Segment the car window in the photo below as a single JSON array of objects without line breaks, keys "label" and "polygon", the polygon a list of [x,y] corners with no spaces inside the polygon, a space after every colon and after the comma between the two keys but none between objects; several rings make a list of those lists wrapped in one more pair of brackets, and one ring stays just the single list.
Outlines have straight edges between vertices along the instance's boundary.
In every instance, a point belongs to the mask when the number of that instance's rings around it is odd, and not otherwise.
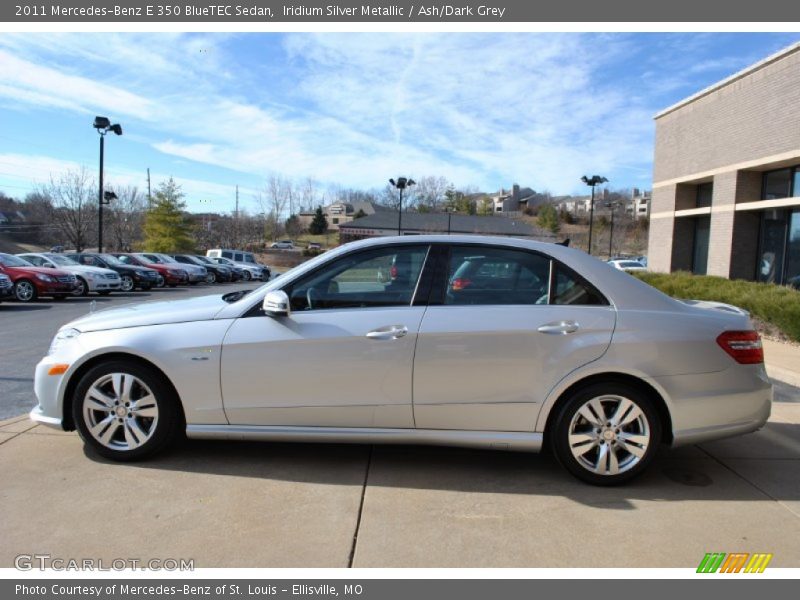
[{"label": "car window", "polygon": [[42,257],[26,255],[27,256],[20,257],[36,266],[40,267],[45,266],[50,266]]},{"label": "car window", "polygon": [[452,247],[444,303],[450,305],[481,305],[548,304],[550,261],[547,257],[529,252],[509,249],[486,247],[457,247]]},{"label": "car window", "polygon": [[607,300],[592,286],[562,265],[554,263],[555,267],[554,282],[554,289],[552,295],[552,304],[561,305],[608,305]]},{"label": "car window", "polygon": [[429,247],[416,245],[379,248],[343,257],[295,283],[286,291],[290,298],[292,309],[298,311],[309,310],[400,306],[410,306]]},{"label": "car window", "polygon": [[254,255],[248,253],[244,253],[244,261],[248,263],[252,263],[254,264],[256,263]]},{"label": "car window", "polygon": [[233,258],[236,262],[243,262],[243,257],[242,253],[238,252],[236,253],[234,253]]}]

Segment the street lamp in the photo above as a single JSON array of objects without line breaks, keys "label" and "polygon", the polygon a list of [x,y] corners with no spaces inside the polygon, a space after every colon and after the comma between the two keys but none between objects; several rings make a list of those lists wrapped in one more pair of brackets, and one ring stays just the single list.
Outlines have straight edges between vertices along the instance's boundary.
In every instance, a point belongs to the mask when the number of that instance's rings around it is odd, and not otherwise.
[{"label": "street lamp", "polygon": [[451,216],[455,209],[450,206],[445,207],[448,217],[447,235],[451,235]]},{"label": "street lamp", "polygon": [[403,190],[415,184],[415,180],[403,177],[399,177],[396,182],[393,178],[388,181],[392,186],[399,189],[400,199],[398,221],[398,235],[401,235],[402,227],[402,212]]},{"label": "street lamp", "polygon": [[593,220],[594,204],[595,188],[597,185],[608,181],[604,176],[594,175],[592,177],[582,176],[581,180],[587,185],[591,187],[590,217],[588,247],[588,252],[591,256],[592,250],[592,236]]},{"label": "street lamp", "polygon": [[122,135],[122,129],[120,124],[111,124],[110,120],[106,117],[96,116],[93,125],[100,136],[99,182],[98,207],[98,252],[102,252],[103,240],[102,234],[103,230],[103,205],[109,203],[112,199],[116,199],[116,195],[112,192],[104,192],[103,176],[104,166],[104,139],[106,134],[111,131],[117,135]]}]

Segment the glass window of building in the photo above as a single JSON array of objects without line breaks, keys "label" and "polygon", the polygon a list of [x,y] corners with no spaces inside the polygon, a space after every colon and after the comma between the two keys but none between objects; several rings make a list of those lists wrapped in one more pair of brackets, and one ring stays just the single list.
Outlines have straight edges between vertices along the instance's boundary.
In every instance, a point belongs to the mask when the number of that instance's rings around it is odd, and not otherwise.
[{"label": "glass window of building", "polygon": [[788,237],[786,263],[786,277],[784,283],[800,290],[800,210],[794,210],[791,214],[788,231]]},{"label": "glass window of building", "polygon": [[708,254],[710,234],[710,216],[695,218],[694,242],[692,260],[692,271],[694,274],[705,275],[707,271]]},{"label": "glass window of building", "polygon": [[764,186],[763,199],[767,200],[791,197],[792,169],[782,169],[780,170],[768,172],[764,174]]},{"label": "glass window of building", "polygon": [[713,189],[713,182],[709,182],[697,185],[696,208],[706,207],[710,207],[712,203]]}]

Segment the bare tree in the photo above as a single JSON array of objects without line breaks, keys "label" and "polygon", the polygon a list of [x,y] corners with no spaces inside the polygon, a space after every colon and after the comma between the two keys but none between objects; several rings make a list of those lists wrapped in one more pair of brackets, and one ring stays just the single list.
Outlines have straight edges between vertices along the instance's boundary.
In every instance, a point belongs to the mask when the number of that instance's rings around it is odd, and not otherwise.
[{"label": "bare tree", "polygon": [[416,181],[415,199],[418,206],[425,206],[432,211],[437,211],[445,201],[445,194],[448,188],[451,184],[445,177],[439,176],[424,176]]},{"label": "bare tree", "polygon": [[96,236],[96,200],[97,186],[95,180],[89,176],[85,168],[68,171],[56,179],[51,175],[50,182],[41,189],[40,193],[47,196],[51,199],[54,210],[52,216],[53,221],[69,244],[79,252],[83,250],[91,239]]},{"label": "bare tree", "polygon": [[314,207],[318,204],[318,184],[313,178],[307,177],[303,182],[300,189],[301,210],[306,211],[312,211]]},{"label": "bare tree", "polygon": [[117,196],[105,210],[106,218],[106,228],[110,232],[111,246],[115,249],[121,251],[128,251],[142,236],[142,229],[144,221],[144,212],[146,204],[146,198],[144,194],[139,193],[138,188],[130,186],[113,189]]},{"label": "bare tree", "polygon": [[265,239],[276,239],[280,234],[281,218],[287,205],[293,196],[292,182],[287,179],[274,174],[269,176],[262,191],[257,194],[256,199],[260,207],[263,220],[263,231]]}]

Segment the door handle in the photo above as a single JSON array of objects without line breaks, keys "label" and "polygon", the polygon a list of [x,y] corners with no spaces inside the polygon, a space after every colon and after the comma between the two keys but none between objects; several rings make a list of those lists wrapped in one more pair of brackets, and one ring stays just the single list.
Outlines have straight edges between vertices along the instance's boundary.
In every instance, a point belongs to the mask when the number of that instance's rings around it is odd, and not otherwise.
[{"label": "door handle", "polygon": [[558,322],[551,322],[538,327],[538,332],[549,334],[559,334],[564,335],[572,333],[579,329],[579,324],[574,321],[560,321]]},{"label": "door handle", "polygon": [[390,326],[384,327],[368,332],[366,335],[367,338],[384,340],[385,339],[397,339],[405,336],[408,332],[408,327],[401,325],[394,325]]}]

